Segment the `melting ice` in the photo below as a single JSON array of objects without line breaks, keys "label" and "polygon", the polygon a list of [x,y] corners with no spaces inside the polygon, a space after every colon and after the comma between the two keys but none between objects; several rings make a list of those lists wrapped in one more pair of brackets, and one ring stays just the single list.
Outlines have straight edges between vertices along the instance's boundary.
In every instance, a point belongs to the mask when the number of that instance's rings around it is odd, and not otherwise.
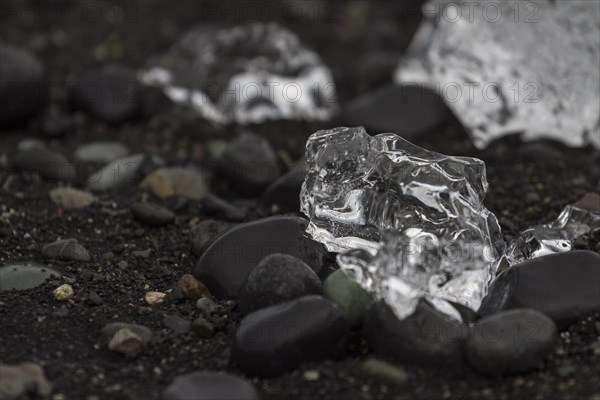
[{"label": "melting ice", "polygon": [[[600,229],[600,211],[598,206],[594,209],[589,209],[583,206],[581,201],[573,205],[567,205],[554,222],[534,226],[524,231],[514,240],[510,243],[506,252],[506,257],[510,266],[534,258],[549,254],[571,250],[573,240],[584,234]],[[589,201],[600,205],[600,195],[586,195]]]},{"label": "melting ice", "polygon": [[582,146],[589,143],[600,148],[600,2],[584,0],[549,0],[456,2],[452,0],[432,0],[423,7],[425,19],[413,40],[408,55],[400,64],[396,73],[396,81],[404,83],[416,83],[429,86],[438,91],[466,128],[477,146],[483,148],[493,140],[511,133],[522,133],[524,139],[548,138],[560,141],[571,146]]},{"label": "melting ice", "polygon": [[193,29],[165,53],[153,61],[147,69],[140,74],[141,81],[147,84],[162,87],[167,96],[175,102],[193,107],[205,118],[216,124],[235,122],[242,124],[258,123],[273,119],[291,119],[324,120],[329,118],[335,110],[335,88],[330,70],[326,67],[317,54],[304,48],[295,34],[273,23],[257,23],[220,30],[212,26]]},{"label": "melting ice", "polygon": [[410,315],[421,297],[426,297],[439,308],[451,314],[448,301],[455,301],[477,310],[505,248],[496,217],[485,208],[483,201],[488,186],[484,162],[474,158],[448,156],[425,150],[391,133],[369,136],[363,127],[353,128],[338,128],[316,132],[308,139],[306,151],[307,172],[301,194],[301,209],[310,219],[307,231],[314,239],[323,243],[330,251],[339,252],[338,263],[349,272],[368,290],[385,299],[401,319]]}]

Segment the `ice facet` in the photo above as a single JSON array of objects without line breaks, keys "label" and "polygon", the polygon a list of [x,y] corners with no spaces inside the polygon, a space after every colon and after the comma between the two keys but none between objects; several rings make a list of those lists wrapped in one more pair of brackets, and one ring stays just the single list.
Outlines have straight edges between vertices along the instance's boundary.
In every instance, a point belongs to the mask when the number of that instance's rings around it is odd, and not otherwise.
[{"label": "ice facet", "polygon": [[318,120],[328,119],[335,110],[335,89],[331,73],[317,54],[303,47],[296,35],[274,23],[256,23],[221,30],[209,25],[193,29],[185,35],[170,49],[151,63],[149,67],[140,73],[142,82],[163,88],[166,95],[175,102],[193,107],[205,118],[217,124],[235,122],[242,124],[258,123],[273,119],[295,119]]},{"label": "ice facet", "polygon": [[419,298],[427,297],[441,304],[448,299],[476,309],[486,292],[487,285],[495,273],[496,265],[505,247],[496,217],[483,206],[487,185],[484,162],[474,158],[448,156],[425,150],[389,132],[370,137],[362,127],[354,128],[338,128],[316,132],[308,139],[306,153],[306,175],[301,194],[301,209],[310,219],[307,231],[314,239],[323,243],[330,251],[339,252],[338,261],[341,267],[351,272],[364,287],[387,301],[401,318],[411,314]]},{"label": "ice facet", "polygon": [[571,250],[573,240],[584,234],[600,229],[600,212],[580,208],[574,205],[567,205],[555,221],[547,224],[539,225],[534,226],[520,233],[518,237],[509,243],[506,253],[506,257],[509,265],[514,265],[530,259],[553,253],[563,252]]},{"label": "ice facet", "polygon": [[423,8],[425,19],[413,40],[407,57],[401,61],[395,76],[397,82],[423,84],[438,91],[469,132],[475,144],[481,149],[497,138],[513,133],[522,133],[524,139],[551,138],[572,146],[593,145],[600,148],[600,6],[600,2],[584,0],[540,0],[456,2],[452,0],[430,0]]}]

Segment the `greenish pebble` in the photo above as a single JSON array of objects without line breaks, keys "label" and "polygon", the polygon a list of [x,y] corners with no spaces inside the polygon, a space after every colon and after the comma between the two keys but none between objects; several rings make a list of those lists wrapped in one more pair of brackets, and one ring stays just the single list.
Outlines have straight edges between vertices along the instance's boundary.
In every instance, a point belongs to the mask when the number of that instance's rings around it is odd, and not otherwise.
[{"label": "greenish pebble", "polygon": [[345,318],[354,326],[361,324],[365,314],[370,307],[374,300],[371,294],[366,291],[355,281],[348,277],[343,270],[337,270],[327,277],[323,285],[323,292],[325,297],[335,303],[342,311]]},{"label": "greenish pebble", "polygon": [[37,287],[52,277],[58,278],[62,275],[60,273],[44,265],[31,262],[21,262],[19,263],[11,263],[0,268],[0,291],[17,290],[25,290]]}]

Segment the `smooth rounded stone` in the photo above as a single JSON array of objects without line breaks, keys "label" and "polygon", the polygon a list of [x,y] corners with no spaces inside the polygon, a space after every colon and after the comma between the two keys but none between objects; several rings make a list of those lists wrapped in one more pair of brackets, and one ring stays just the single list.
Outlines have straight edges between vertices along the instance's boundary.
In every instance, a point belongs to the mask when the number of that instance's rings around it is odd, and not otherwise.
[{"label": "smooth rounded stone", "polygon": [[145,154],[135,154],[111,162],[98,171],[90,175],[87,180],[87,186],[93,191],[97,192],[128,187],[137,182],[140,177],[139,172],[146,158]]},{"label": "smooth rounded stone", "polygon": [[25,290],[34,288],[41,285],[48,279],[61,277],[61,273],[50,268],[44,265],[31,262],[17,262],[13,263],[10,263],[0,268],[0,291],[17,290]]},{"label": "smooth rounded stone", "polygon": [[462,351],[462,346],[468,335],[468,327],[442,313],[423,301],[418,304],[414,313],[403,320],[399,320],[391,309],[384,301],[380,300],[374,304],[366,315],[364,322],[364,334],[371,349],[383,357],[424,366],[440,366],[461,367],[464,363]]},{"label": "smooth rounded stone", "polygon": [[413,138],[421,133],[429,131],[446,122],[451,118],[451,112],[440,96],[432,90],[427,89],[421,85],[403,85],[389,84],[381,88],[357,98],[346,106],[341,117],[343,124],[350,126],[364,126],[368,131],[377,133],[386,132],[393,132],[407,139]]},{"label": "smooth rounded stone", "polygon": [[536,140],[526,143],[524,143],[516,149],[515,156],[524,160],[535,160],[536,163],[542,162],[547,163],[552,163],[563,158],[563,154],[561,149],[557,147],[557,143],[545,140]]},{"label": "smooth rounded stone", "polygon": [[14,160],[14,164],[17,170],[25,172],[33,172],[38,174],[43,178],[50,180],[54,180],[68,182],[74,182],[76,179],[76,171],[72,163],[67,160],[64,156],[56,152],[44,149],[36,149],[18,153]]},{"label": "smooth rounded stone", "polygon": [[280,253],[291,255],[298,258],[304,262],[319,274],[328,254],[323,245],[310,239],[304,232],[308,223],[304,218],[283,216],[277,216],[262,219],[238,225],[221,234],[203,253],[196,263],[194,274],[198,279],[206,284],[214,296],[221,297],[236,297],[242,284],[250,273],[262,259],[271,254]]},{"label": "smooth rounded stone", "polygon": [[76,239],[62,239],[46,245],[42,249],[42,253],[46,258],[65,260],[88,261],[92,259],[89,253],[84,247],[80,245]]},{"label": "smooth rounded stone", "polygon": [[234,221],[243,221],[248,216],[248,208],[243,206],[234,205],[223,199],[211,193],[207,193],[202,200],[202,206],[205,212],[210,213],[222,214],[227,220]]},{"label": "smooth rounded stone", "polygon": [[73,115],[67,113],[55,106],[48,106],[37,119],[36,124],[37,128],[46,137],[54,138],[62,136],[73,129],[75,126],[75,120]]},{"label": "smooth rounded stone", "polygon": [[564,328],[589,313],[600,311],[600,254],[590,251],[579,250],[548,255],[526,261],[509,268],[498,275],[491,285],[478,312],[483,316],[491,315],[503,310],[518,308],[529,308],[537,310],[552,318],[560,328]]},{"label": "smooth rounded stone", "polygon": [[192,275],[190,274],[185,274],[177,281],[177,287],[182,293],[186,298],[193,300],[197,300],[201,298],[206,298],[210,299],[212,296],[206,286]]},{"label": "smooth rounded stone", "polygon": [[315,272],[304,262],[293,256],[285,254],[273,254],[262,259],[256,267],[250,273],[241,287],[238,300],[238,306],[242,314],[247,314],[253,311],[304,296],[321,293],[321,281]]},{"label": "smooth rounded stone", "polygon": [[141,112],[141,92],[140,85],[136,78],[136,72],[120,66],[112,65],[84,73],[71,84],[70,103],[73,108],[86,112],[98,119],[111,124],[119,124],[139,117]]},{"label": "smooth rounded stone", "polygon": [[496,314],[482,319],[473,326],[469,339],[465,343],[464,350],[468,361],[473,368],[486,375],[498,376],[529,371],[540,365],[553,350],[558,340],[558,330],[552,319],[537,311],[529,309],[514,309]]},{"label": "smooth rounded stone", "polygon": [[215,329],[212,323],[211,323],[202,317],[198,317],[191,323],[191,330],[200,338],[210,338],[214,336]]},{"label": "smooth rounded stone", "polygon": [[86,298],[86,301],[92,305],[101,305],[103,302],[103,300],[98,293],[92,290],[90,290]]},{"label": "smooth rounded stone", "polygon": [[85,144],[81,146],[75,151],[74,158],[83,162],[108,163],[124,157],[128,154],[129,150],[127,146],[119,142],[95,142],[93,143]]},{"label": "smooth rounded stone", "polygon": [[169,167],[167,168],[161,168],[153,172],[145,178],[140,184],[140,188],[146,190],[163,199],[173,196],[180,196],[196,200],[202,199],[209,190],[206,180],[205,174],[190,168],[176,167]]},{"label": "smooth rounded stone", "polygon": [[268,377],[276,376],[296,368],[305,362],[320,360],[341,355],[345,348],[350,331],[350,327],[337,306],[320,296],[311,295],[256,311],[243,318],[235,335],[232,351],[232,360],[246,373],[253,376]]},{"label": "smooth rounded stone", "polygon": [[136,219],[150,226],[158,227],[170,224],[174,220],[175,216],[173,212],[166,208],[150,202],[136,202],[131,205],[131,211],[135,219]]},{"label": "smooth rounded stone", "polygon": [[261,207],[270,208],[275,206],[280,210],[296,211],[300,210],[300,192],[305,177],[305,173],[304,169],[296,168],[289,171],[285,174],[277,179],[268,186],[260,200]]},{"label": "smooth rounded stone", "polygon": [[107,344],[108,348],[112,351],[118,352],[126,355],[127,356],[135,356],[146,346],[151,343],[154,337],[153,332],[145,326],[141,325],[122,322],[116,322],[105,325],[102,330],[102,335]]},{"label": "smooth rounded stone", "polygon": [[169,315],[162,319],[162,324],[177,334],[184,334],[190,331],[191,324],[190,321],[184,319],[177,315]]},{"label": "smooth rounded stone", "polygon": [[186,299],[182,293],[181,290],[176,287],[174,287],[171,291],[167,292],[167,294],[165,298],[165,301],[172,304],[179,304],[183,303]]},{"label": "smooth rounded stone", "polygon": [[205,316],[209,316],[217,312],[219,307],[212,300],[208,298],[199,298],[196,303],[196,308]]},{"label": "smooth rounded stone", "polygon": [[339,269],[327,277],[323,284],[323,293],[324,297],[330,300],[334,303],[341,309],[344,316],[353,326],[357,326],[361,324],[365,315],[374,301],[373,297],[366,291],[355,281],[347,276],[343,270]]},{"label": "smooth rounded stone", "polygon": [[50,395],[52,391],[52,386],[45,376],[42,367],[34,363],[27,362],[15,365],[10,365],[0,364],[0,399],[10,399],[29,398],[33,396],[38,397],[45,397]]},{"label": "smooth rounded stone", "polygon": [[448,301],[454,309],[456,309],[460,315],[464,323],[470,324],[474,323],[480,319],[481,317],[477,312],[462,304],[450,301]]},{"label": "smooth rounded stone", "polygon": [[0,105],[0,128],[9,128],[25,121],[36,114],[47,103],[48,91],[44,67],[34,54],[27,50],[10,46],[0,42]]},{"label": "smooth rounded stone", "polygon": [[65,209],[75,209],[84,208],[90,205],[95,201],[95,197],[91,194],[87,192],[69,187],[60,187],[52,190],[49,193],[51,200],[57,205]]},{"label": "smooth rounded stone", "polygon": [[245,196],[253,197],[261,194],[264,189],[273,181],[281,175],[281,168],[276,154],[267,140],[255,134],[246,132],[234,139],[228,146],[221,158],[219,165],[219,174],[228,181],[233,189]]},{"label": "smooth rounded stone", "polygon": [[240,377],[231,374],[220,372],[202,371],[179,376],[175,378],[171,384],[162,391],[161,400],[259,400],[259,396],[257,391],[253,384]]},{"label": "smooth rounded stone", "polygon": [[191,229],[189,234],[192,252],[197,255],[200,255],[215,238],[220,234],[229,229],[231,225],[225,222],[209,219],[200,222]]}]

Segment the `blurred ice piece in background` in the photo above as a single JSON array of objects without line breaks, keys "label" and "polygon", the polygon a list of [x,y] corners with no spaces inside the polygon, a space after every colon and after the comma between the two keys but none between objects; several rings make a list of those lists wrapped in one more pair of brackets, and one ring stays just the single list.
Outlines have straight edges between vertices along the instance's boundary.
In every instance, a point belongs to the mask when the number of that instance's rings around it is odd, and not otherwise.
[{"label": "blurred ice piece in background", "polygon": [[337,261],[343,269],[349,270],[363,287],[386,300],[401,319],[413,313],[419,299],[426,296],[438,308],[460,319],[447,300],[463,304],[477,310],[505,248],[496,217],[484,207],[483,200],[488,187],[484,163],[476,158],[447,156],[423,149],[390,132],[371,137],[362,127],[354,128],[338,128],[316,132],[308,140],[306,152],[306,175],[301,194],[301,211],[311,219],[306,231],[315,239],[323,243],[329,251],[342,252]]},{"label": "blurred ice piece in background", "polygon": [[334,82],[330,71],[317,54],[304,48],[295,34],[274,23],[255,23],[231,28],[199,27],[191,30],[166,52],[150,62],[149,67],[140,73],[141,81],[149,85],[163,87],[167,96],[177,103],[191,106],[209,121],[218,124],[235,122],[241,124],[261,123],[267,120],[282,119],[328,120],[337,108]]},{"label": "blurred ice piece in background", "polygon": [[475,2],[457,2],[450,0],[433,0],[423,5],[425,19],[414,38],[407,55],[400,63],[395,78],[397,83],[419,83],[435,89],[441,94],[470,134],[475,145],[480,148],[486,147],[491,141],[511,133],[522,133],[525,140],[548,138],[560,141],[570,146],[583,146],[590,143],[600,148],[600,7],[600,2],[585,0],[540,0],[512,1],[482,0]]},{"label": "blurred ice piece in background", "polygon": [[567,205],[554,222],[546,224],[537,225],[525,230],[515,239],[509,243],[506,254],[509,265],[514,265],[527,260],[549,254],[571,250],[573,241],[582,235],[600,229],[600,196],[596,194],[589,194],[573,205]]}]

